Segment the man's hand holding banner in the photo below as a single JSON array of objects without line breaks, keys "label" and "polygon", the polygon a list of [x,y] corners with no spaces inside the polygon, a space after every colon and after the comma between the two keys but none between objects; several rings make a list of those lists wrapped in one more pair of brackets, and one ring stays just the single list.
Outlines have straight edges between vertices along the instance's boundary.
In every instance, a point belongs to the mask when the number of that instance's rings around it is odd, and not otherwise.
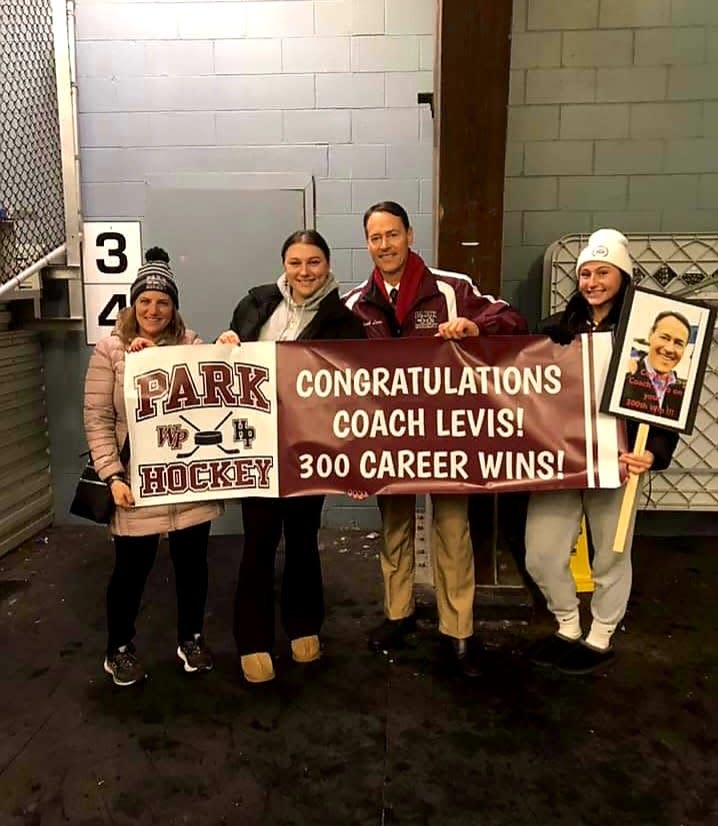
[{"label": "man's hand holding banner", "polygon": [[456,343],[433,339],[263,343],[152,348],[127,356],[124,388],[131,443],[131,481],[137,505],[189,500],[364,491],[371,493],[469,492],[569,488],[614,487],[620,486],[618,455],[624,448],[622,423],[597,411],[611,350],[611,334],[597,334],[565,347],[539,336],[481,337]]}]

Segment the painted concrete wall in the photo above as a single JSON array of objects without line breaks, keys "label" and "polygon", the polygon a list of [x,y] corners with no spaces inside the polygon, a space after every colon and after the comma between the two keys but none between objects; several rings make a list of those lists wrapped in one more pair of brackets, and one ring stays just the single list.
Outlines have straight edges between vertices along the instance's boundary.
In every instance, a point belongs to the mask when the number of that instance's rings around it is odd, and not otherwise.
[{"label": "painted concrete wall", "polygon": [[360,218],[367,205],[388,197],[402,202],[414,218],[419,250],[431,258],[431,119],[427,107],[417,107],[416,92],[432,89],[434,0],[266,0],[262,2],[97,2],[77,0],[77,26],[81,157],[85,216],[144,216],[144,181],[152,174],[181,171],[298,172],[314,174],[317,188],[317,227],[331,242],[334,269],[345,286],[367,277],[368,264]]},{"label": "painted concrete wall", "polygon": [[[432,89],[435,0],[119,0],[111,2],[76,0],[82,179],[85,217],[143,217],[145,180],[149,175],[177,171],[312,172],[317,183],[317,226],[330,240],[337,277],[347,286],[363,279],[370,268],[361,232],[361,215],[367,204],[385,197],[403,201],[414,219],[418,250],[431,261],[431,120],[427,107],[416,106],[416,92]],[[718,4],[713,0],[514,0],[504,239],[504,294],[534,320],[538,317],[542,253],[559,236],[610,224],[627,231],[697,231],[718,228]],[[71,360],[65,355],[66,337],[53,335],[46,338],[47,361],[68,371],[70,378],[50,390],[50,412],[63,426],[51,428],[54,473],[59,481],[73,477],[67,470],[68,445],[82,441],[79,421],[56,411],[68,409],[67,387],[79,388],[86,358],[84,345],[73,345]],[[336,502],[327,513],[331,522],[369,524],[377,511]]]},{"label": "painted concrete wall", "polygon": [[[82,175],[85,215],[143,217],[145,177],[168,171],[294,171],[314,173],[317,183],[317,224],[335,250],[335,269],[345,285],[362,279],[369,268],[360,226],[360,214],[370,202],[388,196],[404,202],[415,220],[418,249],[431,259],[431,122],[427,107],[416,106],[416,92],[432,88],[435,0],[293,0],[178,2],[147,0],[100,2],[77,0],[77,23]],[[538,313],[535,265],[546,245],[559,236],[612,223],[626,231],[701,231],[718,227],[718,5],[712,0],[514,0],[506,191],[504,293],[533,318]]]},{"label": "painted concrete wall", "polygon": [[[431,261],[432,124],[428,107],[417,107],[416,93],[433,89],[435,0],[266,0],[262,2],[166,2],[154,0],[110,2],[76,1],[76,15],[83,209],[86,218],[115,217],[142,218],[145,214],[145,179],[167,172],[310,172],[316,179],[316,225],[331,244],[333,269],[345,289],[367,277],[370,266],[363,239],[361,216],[368,205],[385,197],[401,201],[413,217],[418,251]],[[336,497],[326,511],[329,523],[377,525],[374,502],[360,507]],[[55,473],[59,515],[65,512],[74,470],[66,474],[61,463]],[[65,429],[57,450],[64,464],[68,434]],[[56,360],[52,336],[45,342],[50,361]],[[56,387],[58,405],[63,390]]]},{"label": "painted concrete wall", "polygon": [[534,318],[538,313],[538,283],[545,246],[566,233],[588,232],[600,226],[614,226],[626,232],[714,232],[718,225],[718,4],[711,0],[576,0],[562,3],[551,0],[515,0],[514,6],[505,201],[504,293]]}]

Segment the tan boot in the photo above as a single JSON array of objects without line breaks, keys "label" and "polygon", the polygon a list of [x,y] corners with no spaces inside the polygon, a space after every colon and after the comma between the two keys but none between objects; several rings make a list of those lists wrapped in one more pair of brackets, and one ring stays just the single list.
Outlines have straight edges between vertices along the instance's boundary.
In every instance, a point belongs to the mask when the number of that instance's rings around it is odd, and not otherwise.
[{"label": "tan boot", "polygon": [[291,647],[293,660],[300,663],[306,663],[318,660],[321,655],[318,635],[312,635],[295,639],[291,641]]},{"label": "tan boot", "polygon": [[275,678],[275,672],[270,654],[266,652],[259,652],[241,656],[241,665],[244,676],[247,681],[251,683],[260,683],[270,681]]}]

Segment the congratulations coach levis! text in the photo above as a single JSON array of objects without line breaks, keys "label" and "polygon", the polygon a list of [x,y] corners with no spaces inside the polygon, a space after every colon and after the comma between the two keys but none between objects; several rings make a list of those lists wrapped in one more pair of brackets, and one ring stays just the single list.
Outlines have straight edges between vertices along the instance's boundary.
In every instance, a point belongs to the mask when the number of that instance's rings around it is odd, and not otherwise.
[{"label": "congratulations coach levis! text", "polygon": [[610,338],[597,335],[563,348],[536,336],[467,339],[460,344],[432,339],[401,341],[285,342],[147,350],[127,360],[125,389],[130,421],[133,490],[139,505],[151,501],[253,495],[268,496],[360,490],[370,493],[443,491],[520,490],[566,487],[614,487],[620,484],[617,458],[623,426],[614,418],[597,414],[597,403],[610,352]]}]

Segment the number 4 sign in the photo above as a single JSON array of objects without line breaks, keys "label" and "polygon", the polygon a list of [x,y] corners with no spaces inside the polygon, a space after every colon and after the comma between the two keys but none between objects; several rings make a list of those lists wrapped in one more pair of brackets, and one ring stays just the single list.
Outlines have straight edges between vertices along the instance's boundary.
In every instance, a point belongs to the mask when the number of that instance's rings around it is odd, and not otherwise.
[{"label": "number 4 sign", "polygon": [[93,221],[84,223],[82,248],[83,254],[83,274],[86,338],[87,344],[93,344],[110,333],[115,324],[118,312],[129,304],[129,287],[132,283],[142,262],[141,229],[139,221]]}]

